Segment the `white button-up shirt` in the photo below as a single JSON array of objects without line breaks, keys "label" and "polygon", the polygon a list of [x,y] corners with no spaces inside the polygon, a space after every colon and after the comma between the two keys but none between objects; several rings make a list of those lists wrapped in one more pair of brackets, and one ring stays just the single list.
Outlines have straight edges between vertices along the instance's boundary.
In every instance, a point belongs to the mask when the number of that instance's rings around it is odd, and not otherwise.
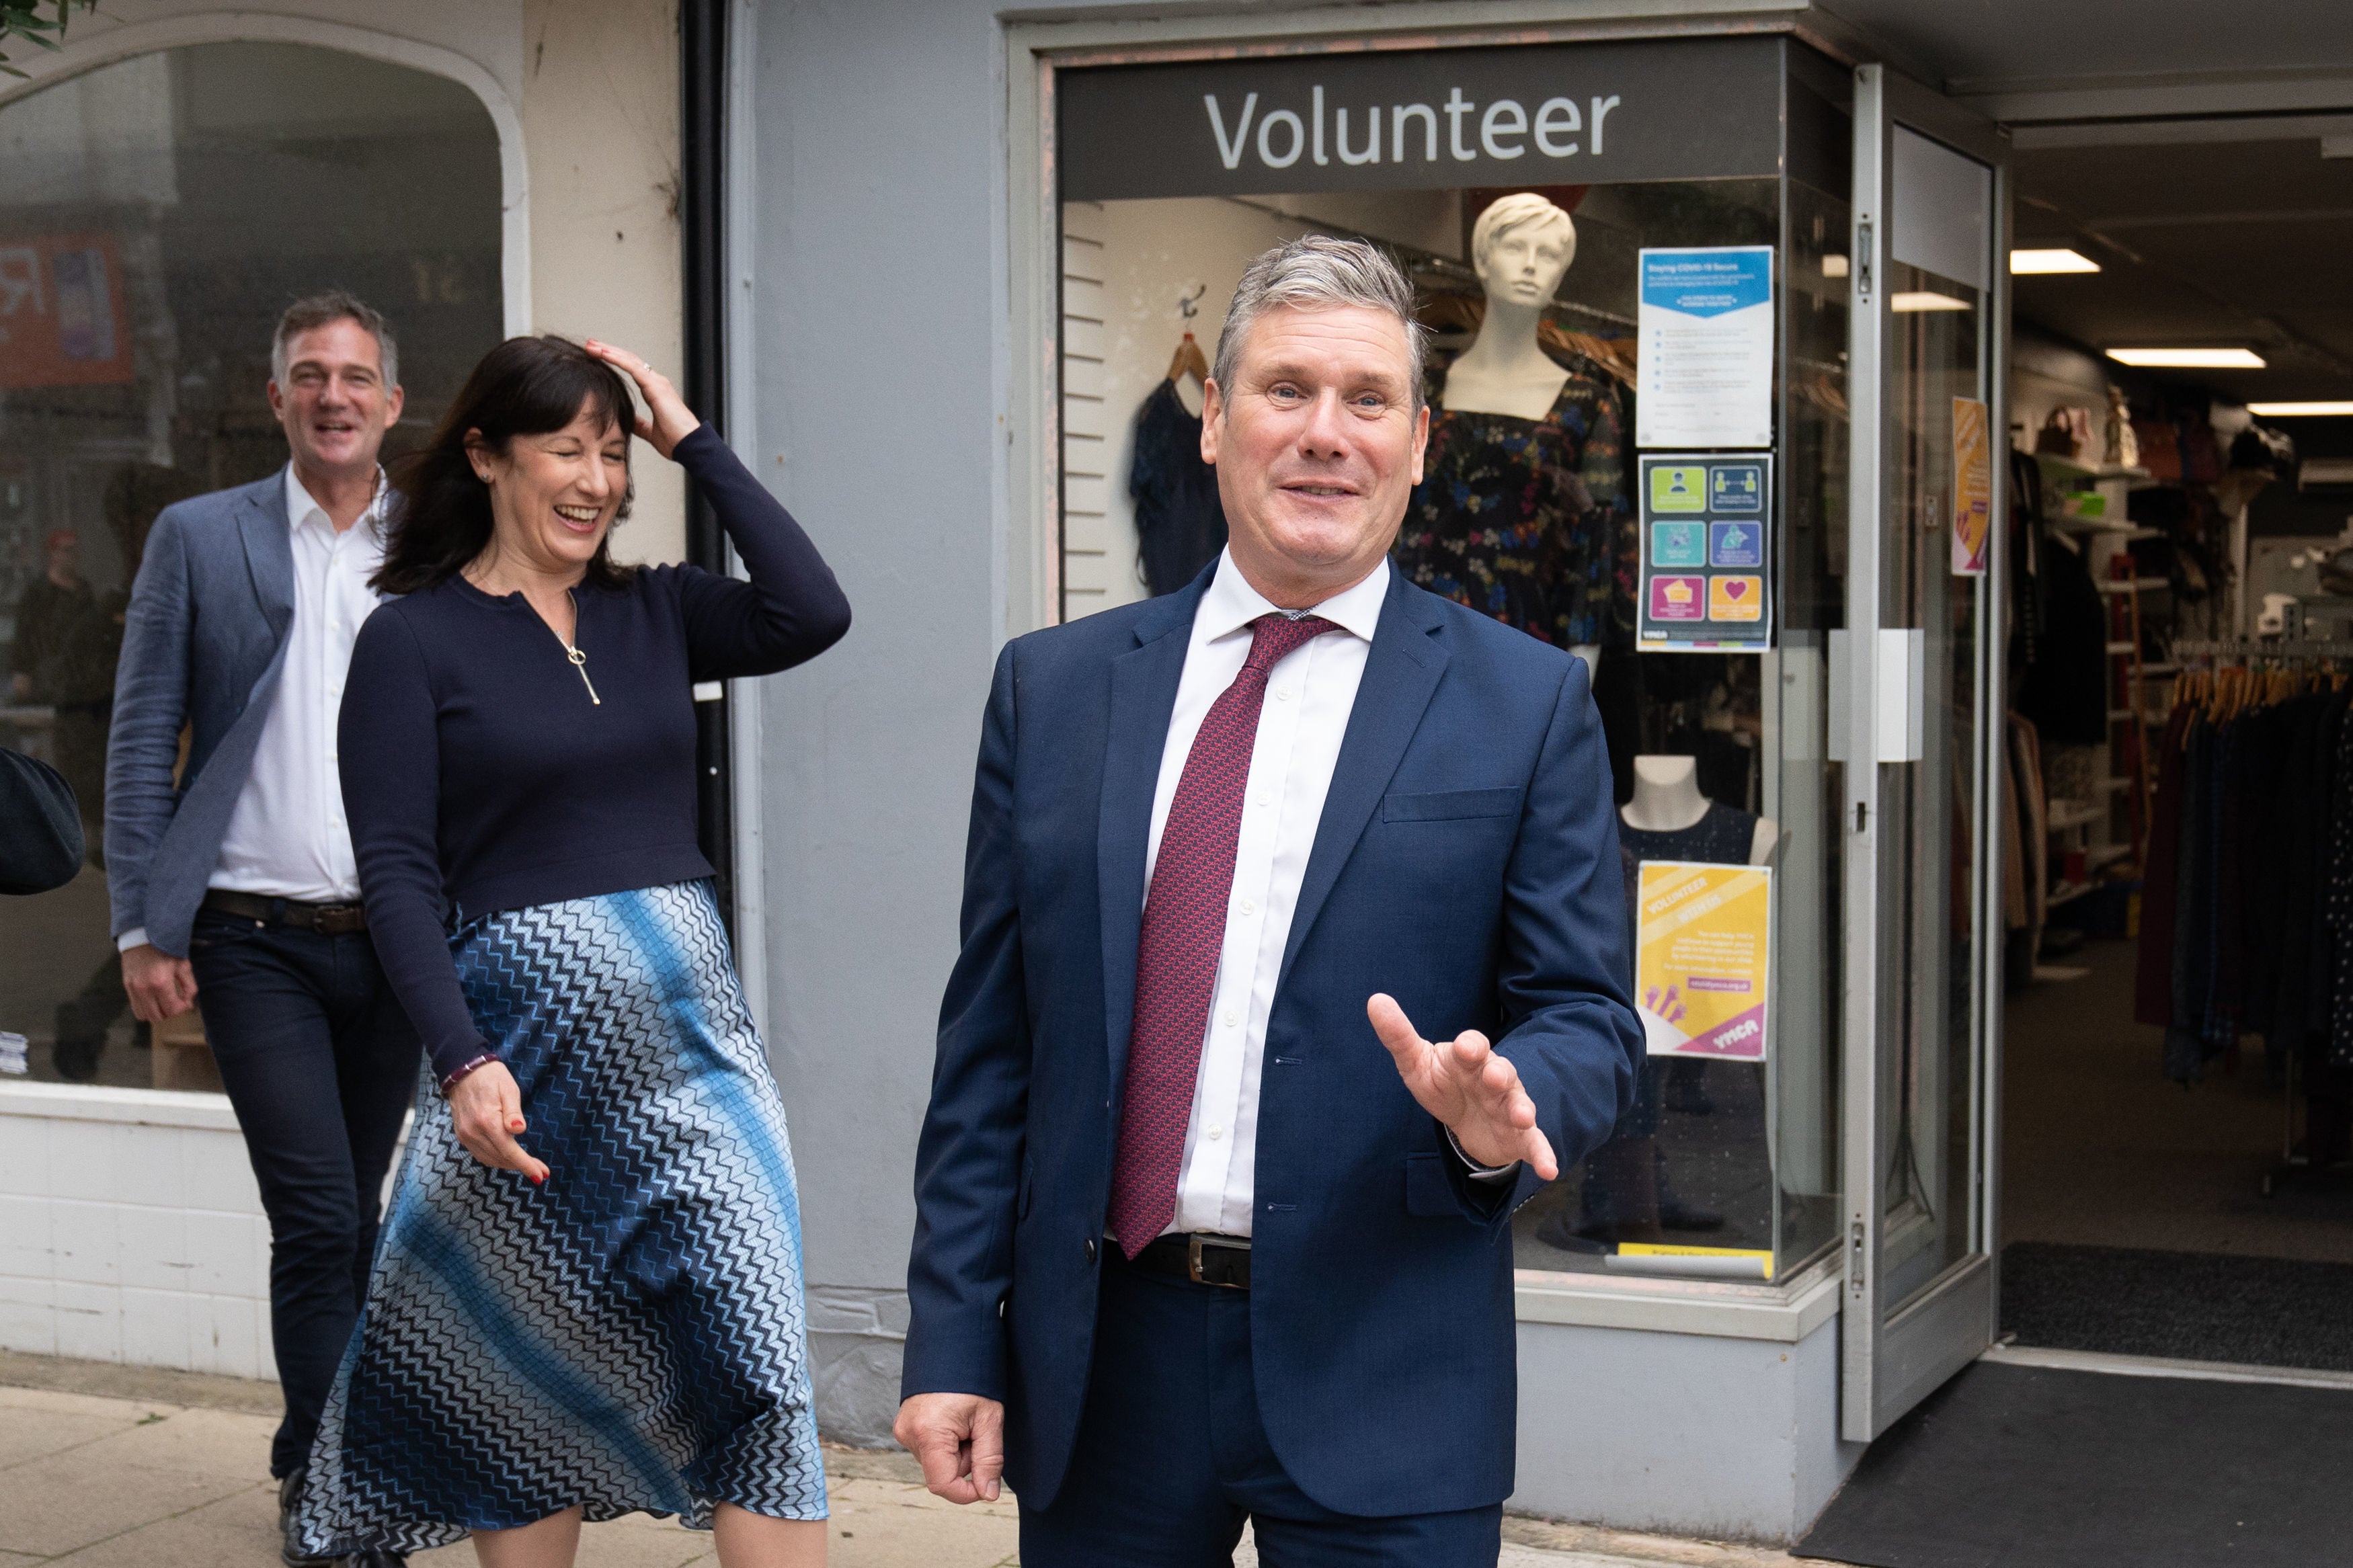
[{"label": "white button-up shirt", "polygon": [[[1250,1236],[1257,1121],[1265,1036],[1293,912],[1392,571],[1384,560],[1366,580],[1314,607],[1314,613],[1342,629],[1312,638],[1271,667],[1250,767],[1227,919],[1182,1159],[1172,1231]],[[1176,791],[1198,729],[1212,705],[1240,672],[1253,640],[1250,622],[1277,609],[1247,584],[1227,553],[1198,606],[1155,788],[1147,848],[1146,889]]]},{"label": "white button-up shirt", "polygon": [[232,813],[210,887],[311,902],[348,902],[360,897],[355,860],[343,810],[337,752],[338,717],[353,640],[381,596],[366,584],[384,559],[382,521],[388,491],[380,471],[375,498],[358,521],[341,533],[301,482],[290,462],[284,477],[293,566],[294,603],[283,668],[245,785]]}]

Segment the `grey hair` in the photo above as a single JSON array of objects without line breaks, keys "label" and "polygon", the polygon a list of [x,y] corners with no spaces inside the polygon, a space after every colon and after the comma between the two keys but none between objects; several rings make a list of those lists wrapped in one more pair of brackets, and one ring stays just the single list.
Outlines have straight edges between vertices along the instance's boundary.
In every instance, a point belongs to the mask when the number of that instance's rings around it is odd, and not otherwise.
[{"label": "grey hair", "polygon": [[1418,414],[1425,403],[1423,367],[1430,332],[1416,319],[1414,289],[1400,268],[1384,250],[1366,241],[1310,234],[1286,242],[1264,252],[1250,264],[1237,287],[1219,338],[1212,375],[1221,390],[1230,386],[1243,342],[1258,318],[1271,309],[1288,307],[1311,310],[1348,306],[1363,307],[1391,313],[1405,329],[1409,349],[1412,410]]},{"label": "grey hair", "polygon": [[399,385],[397,344],[385,317],[355,296],[343,289],[333,289],[295,301],[281,315],[273,336],[270,357],[271,380],[282,386],[288,374],[290,345],[297,336],[347,319],[370,333],[378,344],[382,382],[388,388]]}]

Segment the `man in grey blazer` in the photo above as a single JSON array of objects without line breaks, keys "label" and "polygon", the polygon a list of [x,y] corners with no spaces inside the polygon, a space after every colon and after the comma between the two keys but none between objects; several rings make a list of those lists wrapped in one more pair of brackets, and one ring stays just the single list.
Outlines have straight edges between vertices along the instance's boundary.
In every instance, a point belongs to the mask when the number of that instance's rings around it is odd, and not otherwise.
[{"label": "man in grey blazer", "polygon": [[[106,836],[112,923],[134,1012],[152,1024],[195,1005],[245,1138],[271,1228],[272,1341],[287,1410],[271,1451],[283,1514],[291,1515],[323,1401],[364,1295],[384,1177],[417,1074],[417,1038],[379,970],[362,907],[334,755],[337,718],[353,639],[379,596],[368,584],[381,561],[388,490],[377,459],[384,436],[402,409],[395,340],[381,315],[339,291],[300,301],[285,311],[273,338],[269,400],[291,448],[288,467],[258,482],[173,504],[157,517],[133,584],[118,673],[107,769]],[[307,1563],[288,1540],[287,1563]]]}]

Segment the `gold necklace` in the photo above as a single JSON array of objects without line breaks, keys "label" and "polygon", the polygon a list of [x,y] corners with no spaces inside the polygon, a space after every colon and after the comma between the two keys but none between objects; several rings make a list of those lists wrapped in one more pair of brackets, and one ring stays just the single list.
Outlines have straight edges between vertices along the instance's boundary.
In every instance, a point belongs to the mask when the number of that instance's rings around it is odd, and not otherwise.
[{"label": "gold necklace", "polygon": [[[569,661],[578,671],[594,706],[602,704],[586,669],[586,654],[571,639],[561,639]],[[574,611],[574,637],[576,638],[579,618],[576,597],[571,590],[567,590],[567,598]]]}]

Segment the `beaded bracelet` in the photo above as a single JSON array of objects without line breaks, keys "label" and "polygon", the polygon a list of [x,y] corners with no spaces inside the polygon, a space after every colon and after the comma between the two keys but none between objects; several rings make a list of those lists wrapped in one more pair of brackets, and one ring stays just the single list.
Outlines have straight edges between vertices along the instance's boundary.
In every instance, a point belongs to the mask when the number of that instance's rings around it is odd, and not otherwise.
[{"label": "beaded bracelet", "polygon": [[474,1071],[499,1059],[494,1054],[483,1053],[461,1064],[440,1080],[438,1092],[446,1100],[456,1084]]}]

